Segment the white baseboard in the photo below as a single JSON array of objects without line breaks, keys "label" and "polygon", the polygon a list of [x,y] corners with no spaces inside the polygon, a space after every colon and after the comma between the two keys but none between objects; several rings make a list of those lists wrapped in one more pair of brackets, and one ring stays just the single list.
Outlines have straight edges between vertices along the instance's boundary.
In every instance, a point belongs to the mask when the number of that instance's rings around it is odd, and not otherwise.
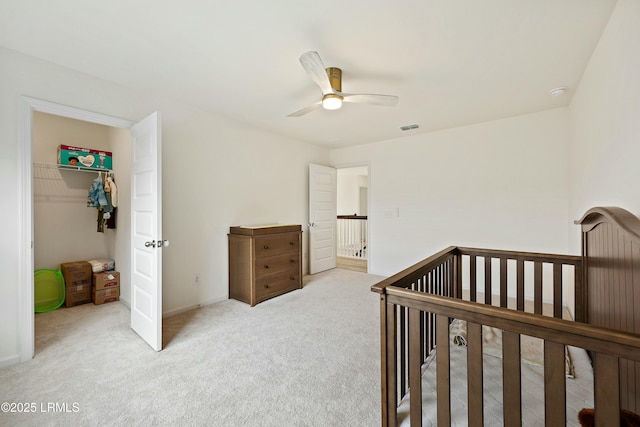
[{"label": "white baseboard", "polygon": [[191,305],[174,309],[169,311],[163,312],[163,318],[166,318],[181,314],[182,313],[196,309],[209,305],[217,303],[224,301],[228,299],[227,297],[221,297],[219,298],[215,298],[210,300],[204,301],[199,304]]},{"label": "white baseboard", "polygon": [[[228,299],[227,297],[221,297],[205,301],[199,304],[192,305],[186,306],[163,312],[163,318],[171,317],[185,312],[203,307],[209,305],[224,301]],[[120,303],[124,304],[130,311],[131,306],[130,302],[124,299],[120,298]]]},{"label": "white baseboard", "polygon": [[130,310],[131,309],[131,305],[129,301],[124,299],[121,297],[119,301],[124,305]]}]

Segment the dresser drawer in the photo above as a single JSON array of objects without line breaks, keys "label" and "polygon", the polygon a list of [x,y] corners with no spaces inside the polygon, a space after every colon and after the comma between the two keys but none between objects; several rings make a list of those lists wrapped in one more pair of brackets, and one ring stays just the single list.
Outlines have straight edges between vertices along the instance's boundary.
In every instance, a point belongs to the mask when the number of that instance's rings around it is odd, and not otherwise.
[{"label": "dresser drawer", "polygon": [[300,233],[283,233],[280,234],[256,237],[255,240],[255,257],[258,258],[281,254],[287,252],[298,252],[300,247],[299,239]]},{"label": "dresser drawer", "polygon": [[258,302],[286,292],[300,288],[300,277],[297,269],[293,269],[293,270],[282,272],[278,274],[256,279],[256,287],[255,292],[256,302]]},{"label": "dresser drawer", "polygon": [[266,275],[274,274],[283,271],[293,269],[298,269],[299,261],[299,256],[298,252],[292,252],[286,254],[260,258],[255,260],[255,270],[256,278],[260,278]]}]

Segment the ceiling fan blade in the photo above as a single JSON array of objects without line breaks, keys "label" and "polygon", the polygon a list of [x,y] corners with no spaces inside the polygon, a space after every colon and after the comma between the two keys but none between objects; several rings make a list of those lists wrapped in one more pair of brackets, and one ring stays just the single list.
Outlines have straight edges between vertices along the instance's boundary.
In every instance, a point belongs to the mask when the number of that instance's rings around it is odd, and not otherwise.
[{"label": "ceiling fan blade", "polygon": [[321,89],[323,94],[334,93],[334,92],[321,59],[318,53],[314,51],[310,51],[302,54],[299,59],[306,72],[310,75],[312,79]]},{"label": "ceiling fan blade", "polygon": [[398,102],[398,97],[391,95],[369,94],[349,94],[341,93],[344,99],[342,100],[345,102],[370,104],[384,106],[395,106]]},{"label": "ceiling fan blade", "polygon": [[322,102],[320,101],[295,112],[288,115],[287,117],[298,117],[306,114],[318,108],[322,105]]}]

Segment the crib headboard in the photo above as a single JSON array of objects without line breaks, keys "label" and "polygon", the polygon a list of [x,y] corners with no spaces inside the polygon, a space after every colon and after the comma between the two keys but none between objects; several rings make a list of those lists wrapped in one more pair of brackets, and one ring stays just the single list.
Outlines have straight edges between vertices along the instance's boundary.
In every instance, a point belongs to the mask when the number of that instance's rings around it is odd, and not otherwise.
[{"label": "crib headboard", "polygon": [[[640,219],[624,209],[616,207],[597,207],[589,210],[576,224],[581,225],[582,239],[583,273],[585,284],[581,303],[585,310],[585,323],[633,333],[640,334]],[[623,408],[640,413],[640,363],[620,360],[620,400]]]}]

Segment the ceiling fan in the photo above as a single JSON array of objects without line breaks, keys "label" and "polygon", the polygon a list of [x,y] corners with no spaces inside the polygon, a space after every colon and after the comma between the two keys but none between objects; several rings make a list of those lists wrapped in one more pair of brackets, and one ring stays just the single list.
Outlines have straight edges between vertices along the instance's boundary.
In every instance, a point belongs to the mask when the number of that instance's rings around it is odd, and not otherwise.
[{"label": "ceiling fan", "polygon": [[288,115],[288,117],[298,117],[306,114],[320,107],[330,110],[340,109],[343,102],[360,103],[387,106],[396,106],[399,97],[390,95],[368,94],[350,94],[342,92],[342,69],[334,67],[325,68],[318,53],[314,51],[304,52],[300,57],[300,62],[305,70],[322,91],[322,100]]}]

